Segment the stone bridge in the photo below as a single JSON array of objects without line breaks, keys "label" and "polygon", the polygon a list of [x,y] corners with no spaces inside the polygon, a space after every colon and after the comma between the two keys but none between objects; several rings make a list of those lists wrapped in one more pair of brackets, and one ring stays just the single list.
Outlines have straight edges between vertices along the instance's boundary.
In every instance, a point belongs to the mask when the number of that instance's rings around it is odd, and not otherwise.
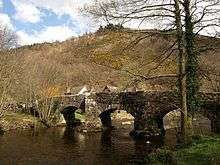
[{"label": "stone bridge", "polygon": [[[116,110],[124,110],[131,114],[134,118],[134,131],[146,131],[151,132],[157,130],[161,133],[164,133],[163,117],[168,113],[174,110],[179,109],[180,103],[178,97],[176,93],[171,91],[140,91],[136,92],[117,92],[119,93],[109,92],[92,93],[85,95],[68,95],[60,96],[59,99],[61,106],[61,112],[64,116],[68,126],[74,122],[74,114],[77,109],[81,109],[85,114],[85,124],[87,129],[102,128],[111,127],[111,114]],[[204,93],[200,92],[201,106],[201,112],[207,117],[211,120],[212,126],[213,131],[220,132],[220,93]]]}]

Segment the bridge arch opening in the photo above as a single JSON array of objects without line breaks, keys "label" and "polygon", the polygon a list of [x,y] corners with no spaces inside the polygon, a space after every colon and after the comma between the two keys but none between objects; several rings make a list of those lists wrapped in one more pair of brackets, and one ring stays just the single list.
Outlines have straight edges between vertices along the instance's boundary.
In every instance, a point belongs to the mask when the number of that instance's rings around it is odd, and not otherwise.
[{"label": "bridge arch opening", "polygon": [[122,129],[126,129],[128,128],[132,130],[134,126],[134,117],[126,111],[124,110],[112,109],[108,109],[100,114],[99,117],[102,123],[102,127],[104,130],[109,129],[118,128]]},{"label": "bridge arch opening", "polygon": [[[220,110],[219,112],[220,108],[220,102],[218,103],[206,102],[206,103],[202,105],[201,109],[202,109],[201,111],[203,116],[210,121],[210,128],[208,128],[212,131],[211,132],[219,134],[220,132]],[[200,125],[204,125],[203,123]],[[204,122],[206,121],[204,120],[203,120]],[[219,99],[220,101],[220,98]],[[207,130],[207,127],[206,128]]]},{"label": "bridge arch opening", "polygon": [[118,110],[114,111],[111,115],[112,123],[114,127],[114,125],[116,126],[124,129],[125,128],[129,128],[133,130],[134,128],[134,118],[131,114],[124,110]]},{"label": "bridge arch opening", "polygon": [[78,107],[72,106],[67,106],[69,107],[65,107],[61,112],[61,113],[63,116],[67,126],[74,126],[79,125],[82,121],[78,118],[80,117],[78,117],[80,113],[81,115],[81,111]]},{"label": "bridge arch opening", "polygon": [[208,134],[212,132],[212,123],[209,117],[205,115],[200,113],[196,113],[193,119],[193,129],[195,133],[202,134]]},{"label": "bridge arch opening", "polygon": [[172,129],[176,129],[180,128],[180,126],[181,112],[178,110],[174,110],[169,112],[163,117],[163,124],[164,130]]},{"label": "bridge arch opening", "polygon": [[[165,131],[165,132],[170,131],[175,132],[173,133],[177,134],[180,132],[181,122],[181,114],[180,110],[173,110],[166,114],[163,118],[163,127]],[[196,132],[194,133],[202,134],[206,134],[211,132],[212,128],[212,123],[210,118],[211,117],[204,114],[198,112],[194,115],[192,123],[193,129]]]}]

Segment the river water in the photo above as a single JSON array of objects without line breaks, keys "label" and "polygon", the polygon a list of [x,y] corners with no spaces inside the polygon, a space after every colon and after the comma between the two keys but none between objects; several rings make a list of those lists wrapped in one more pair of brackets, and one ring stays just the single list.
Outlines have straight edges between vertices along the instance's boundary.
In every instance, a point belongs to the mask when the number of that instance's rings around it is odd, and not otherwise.
[{"label": "river water", "polygon": [[166,145],[173,145],[174,142],[173,137],[168,136],[164,139],[159,138],[149,142],[145,140],[134,140],[129,135],[130,130],[124,129],[119,129],[115,130],[110,133],[80,133],[71,128],[59,127],[58,128],[42,129],[36,131],[32,130],[20,131],[12,131],[0,136],[0,165],[27,165],[44,164],[51,165],[96,165],[127,165],[146,164],[144,161],[145,156],[153,150],[161,146],[165,140]]}]

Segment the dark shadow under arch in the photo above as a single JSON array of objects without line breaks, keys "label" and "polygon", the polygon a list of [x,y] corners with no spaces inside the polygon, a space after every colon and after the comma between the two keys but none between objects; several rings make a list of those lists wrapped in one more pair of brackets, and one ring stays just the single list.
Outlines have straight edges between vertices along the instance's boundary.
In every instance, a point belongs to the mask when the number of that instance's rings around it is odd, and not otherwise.
[{"label": "dark shadow under arch", "polygon": [[99,117],[102,123],[102,127],[104,130],[113,128],[112,123],[111,117],[111,113],[112,113],[118,109],[109,109],[105,111],[100,114],[99,113]]},{"label": "dark shadow under arch", "polygon": [[61,111],[61,115],[62,113],[66,122],[66,125],[69,126],[75,126],[76,125],[75,112],[78,108],[79,107],[69,106],[67,107],[66,107]]},{"label": "dark shadow under arch", "polygon": [[[135,126],[134,121],[135,117],[131,114],[127,112],[127,111],[123,109],[111,108],[112,109],[108,109],[100,114],[99,117],[101,121],[102,125],[103,132],[104,131],[111,129],[110,130],[117,128],[116,127],[116,126],[120,129],[126,129],[131,127],[125,125],[128,124],[128,120],[127,122],[126,119],[117,118],[117,115],[123,112],[125,112],[133,117],[133,121],[129,121],[129,124],[133,124],[132,128],[130,129],[134,129],[134,124]],[[115,114],[115,118],[113,118],[112,114],[114,113]],[[113,125],[114,123],[114,127]]]}]

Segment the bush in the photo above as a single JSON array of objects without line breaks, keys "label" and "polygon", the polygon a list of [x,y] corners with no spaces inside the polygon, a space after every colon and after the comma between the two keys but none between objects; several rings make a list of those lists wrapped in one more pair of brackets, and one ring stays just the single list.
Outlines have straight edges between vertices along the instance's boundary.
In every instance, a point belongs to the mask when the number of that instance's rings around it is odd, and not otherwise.
[{"label": "bush", "polygon": [[148,154],[148,158],[149,162],[155,164],[153,163],[158,164],[176,164],[174,160],[174,155],[172,151],[168,149],[164,149],[166,148],[162,149],[158,149],[154,152],[149,155]]},{"label": "bush", "polygon": [[38,105],[38,109],[39,117],[42,123],[46,125],[48,127],[54,126],[55,125],[59,122],[60,118],[60,114],[61,115],[59,111],[59,102],[57,101],[55,101],[51,98],[48,98],[41,100],[39,104]]},{"label": "bush", "polygon": [[110,23],[105,26],[106,27],[100,26],[100,27],[97,32],[99,33],[107,31],[119,31],[124,29],[124,28],[121,24],[117,24],[115,25]]}]

